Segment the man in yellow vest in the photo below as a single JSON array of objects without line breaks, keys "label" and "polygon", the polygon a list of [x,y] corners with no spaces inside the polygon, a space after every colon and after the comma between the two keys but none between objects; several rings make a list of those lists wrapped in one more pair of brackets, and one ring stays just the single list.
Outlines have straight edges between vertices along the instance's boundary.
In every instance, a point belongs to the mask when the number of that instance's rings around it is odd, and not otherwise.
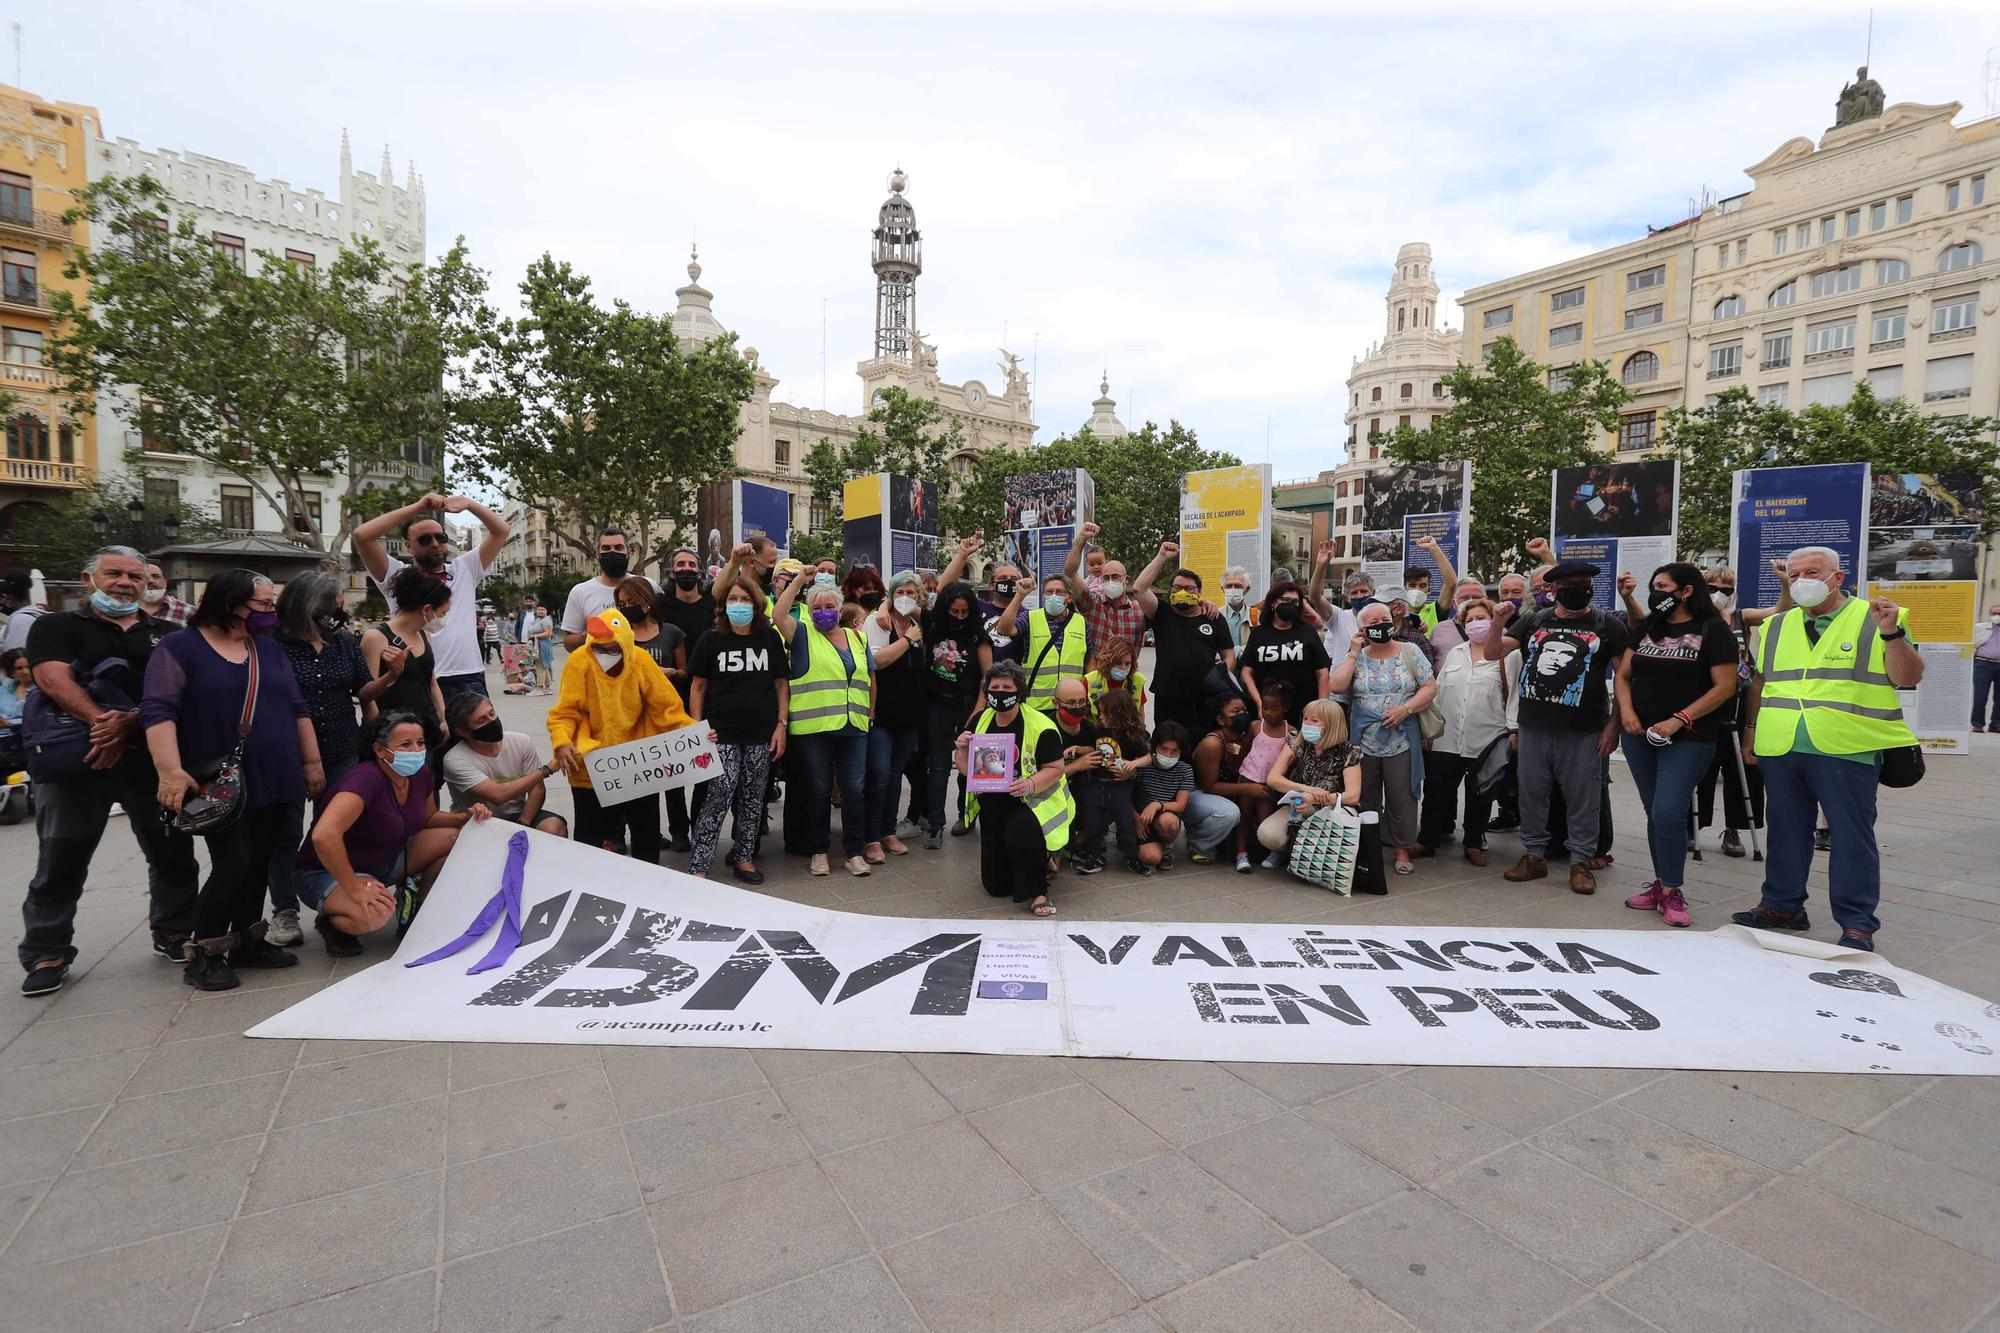
[{"label": "man in yellow vest", "polygon": [[1805,902],[1812,859],[1815,809],[1825,813],[1830,830],[1829,897],[1844,948],[1872,951],[1880,889],[1880,859],[1874,831],[1879,769],[1883,751],[1917,743],[1904,719],[1895,690],[1914,688],[1924,676],[1924,664],[1907,634],[1901,609],[1886,597],[1864,601],[1841,590],[1845,578],[1837,552],[1816,546],[1797,549],[1786,562],[1792,607],[1763,621],[1755,653],[1755,670],[1743,743],[1746,762],[1760,766],[1765,792],[1769,849],[1761,902],[1756,908],[1732,915],[1736,923],[1761,929],[1802,931],[1810,927]]},{"label": "man in yellow vest", "polygon": [[970,773],[968,752],[974,735],[1007,734],[1013,737],[1014,766],[1006,789],[979,795],[968,789],[965,823],[979,822],[982,885],[989,896],[1008,897],[1040,918],[1056,915],[1045,891],[1054,870],[1054,859],[1068,846],[1075,810],[1063,760],[1064,740],[1056,724],[1035,709],[1024,706],[1026,678],[1019,664],[1001,661],[991,666],[983,679],[984,708],[968,730],[955,738],[955,765],[960,773]]},{"label": "man in yellow vest", "polygon": [[1045,714],[1051,709],[1056,683],[1063,679],[1082,679],[1086,673],[1088,658],[1087,626],[1084,615],[1075,608],[1070,581],[1059,573],[1044,580],[1041,605],[1025,614],[1027,629],[1021,662],[1027,681],[1023,698],[1026,705]]}]

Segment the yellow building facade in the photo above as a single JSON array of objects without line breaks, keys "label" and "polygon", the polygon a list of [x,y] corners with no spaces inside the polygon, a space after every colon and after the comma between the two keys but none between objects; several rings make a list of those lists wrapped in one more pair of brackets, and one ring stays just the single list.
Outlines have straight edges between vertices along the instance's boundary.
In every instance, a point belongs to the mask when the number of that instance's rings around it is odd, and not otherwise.
[{"label": "yellow building facade", "polygon": [[47,100],[11,87],[0,86],[0,391],[6,395],[4,458],[0,458],[0,568],[32,562],[13,537],[22,518],[95,480],[98,463],[95,419],[89,414],[72,415],[45,362],[53,332],[49,308],[51,293],[65,289],[83,290],[62,275],[72,247],[87,242],[87,223],[68,225],[62,219],[87,181],[86,142],[98,129],[98,112],[89,106]]}]

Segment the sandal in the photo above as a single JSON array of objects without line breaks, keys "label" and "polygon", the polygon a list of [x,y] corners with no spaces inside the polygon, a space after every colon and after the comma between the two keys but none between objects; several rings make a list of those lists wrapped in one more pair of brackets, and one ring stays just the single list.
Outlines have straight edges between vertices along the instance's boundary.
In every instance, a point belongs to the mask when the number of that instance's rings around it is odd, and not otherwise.
[{"label": "sandal", "polygon": [[1405,860],[1394,862],[1394,873],[1401,875],[1407,875],[1414,872],[1414,866],[1412,862]]},{"label": "sandal", "polygon": [[1051,917],[1056,915],[1057,910],[1046,896],[1040,896],[1032,902],[1029,909],[1035,917]]}]

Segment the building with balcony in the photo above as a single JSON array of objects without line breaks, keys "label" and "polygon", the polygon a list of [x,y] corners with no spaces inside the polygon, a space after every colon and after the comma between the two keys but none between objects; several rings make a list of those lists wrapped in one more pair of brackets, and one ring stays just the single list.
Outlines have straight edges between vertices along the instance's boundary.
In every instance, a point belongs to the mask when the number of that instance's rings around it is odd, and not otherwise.
[{"label": "building with balcony", "polygon": [[85,184],[87,144],[97,134],[98,112],[87,106],[53,101],[10,87],[0,87],[0,393],[5,395],[5,456],[0,461],[0,569],[24,560],[29,554],[8,540],[24,517],[96,479],[100,428],[90,414],[72,415],[59,385],[45,366],[45,349],[51,334],[49,292],[70,285],[62,271],[72,246],[87,242],[87,223],[67,224],[63,215],[74,203],[72,192]]}]

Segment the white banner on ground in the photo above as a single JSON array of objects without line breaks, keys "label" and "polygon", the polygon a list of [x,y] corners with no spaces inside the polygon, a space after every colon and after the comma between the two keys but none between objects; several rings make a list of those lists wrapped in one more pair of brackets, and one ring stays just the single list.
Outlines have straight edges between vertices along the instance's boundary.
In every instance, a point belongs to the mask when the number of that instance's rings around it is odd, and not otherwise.
[{"label": "white banner on ground", "polygon": [[607,806],[653,796],[664,791],[687,787],[714,777],[721,771],[713,742],[709,741],[709,727],[703,722],[649,737],[597,749],[583,756],[583,762],[600,805]]},{"label": "white banner on ground", "polygon": [[[917,920],[820,910],[709,882],[494,821],[468,828],[398,954],[257,1025],[250,1036],[962,1052],[1285,1062],[1616,1067],[1949,1074],[2000,1073],[2000,1008],[1866,954],[1729,927],[1710,932],[1193,924],[1044,920]],[[511,835],[526,844],[519,947],[477,974],[500,927],[496,924],[455,956],[406,966],[467,932],[501,886]]]}]

